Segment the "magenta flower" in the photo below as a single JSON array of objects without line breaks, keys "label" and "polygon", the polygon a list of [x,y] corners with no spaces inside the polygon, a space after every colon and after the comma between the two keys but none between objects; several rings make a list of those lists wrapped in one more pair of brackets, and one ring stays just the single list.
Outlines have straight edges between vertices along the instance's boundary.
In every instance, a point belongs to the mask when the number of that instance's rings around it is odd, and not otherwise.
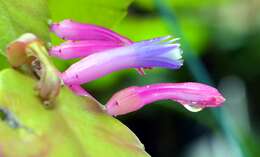
[{"label": "magenta flower", "polygon": [[106,40],[85,40],[81,41],[69,41],[64,43],[59,46],[52,47],[49,52],[50,55],[53,56],[60,58],[65,59],[82,58],[90,55],[94,53],[103,51],[119,47],[123,46],[122,43]]},{"label": "magenta flower", "polygon": [[64,21],[57,23],[52,24],[51,27],[51,31],[52,31],[58,36],[66,40],[75,40],[73,41],[80,40],[107,40],[112,41],[123,44],[130,44],[133,42],[132,41],[106,28],[91,24],[84,24],[80,23],[70,20],[64,20]]},{"label": "magenta flower", "polygon": [[143,107],[143,106],[159,100],[169,99],[177,102],[181,104],[186,108],[191,111],[195,112],[199,111],[204,108],[209,107],[217,107],[221,105],[226,99],[218,92],[218,90],[210,86],[198,83],[186,82],[188,83],[165,83],[149,85],[141,87],[136,87],[138,86],[131,87],[124,89],[113,95],[106,105],[107,112],[111,115],[120,115],[135,111]]},{"label": "magenta flower", "polygon": [[[69,41],[64,43],[59,46],[54,47],[50,49],[49,54],[56,57],[63,59],[67,59],[80,58],[85,57],[91,54],[107,50],[114,48],[132,44],[133,42],[127,38],[120,35],[110,30],[103,27],[98,26],[91,24],[84,24],[72,21],[73,20],[64,20],[59,23],[55,23],[51,25],[51,30],[58,36]],[[145,71],[141,68],[136,69],[139,74],[144,75]]]},{"label": "magenta flower", "polygon": [[130,45],[101,52],[93,54],[84,58],[70,67],[63,73],[62,72],[61,77],[65,84],[73,85],[77,85],[85,83],[96,79],[113,72],[124,69],[133,68],[161,67],[165,68],[176,69],[180,68],[182,65],[182,52],[178,43],[173,43],[175,39],[171,40],[168,36],[151,40],[139,42]]},{"label": "magenta flower", "polygon": [[[49,50],[50,55],[58,57],[63,59],[82,58],[81,60],[72,65],[64,72],[60,76],[64,83],[66,85],[77,94],[83,96],[90,96],[80,85],[99,78],[115,71],[132,68],[137,68],[141,74],[143,73],[143,69],[148,68],[159,67],[173,69],[179,69],[182,65],[182,51],[179,44],[174,42],[179,39],[174,39],[170,36],[163,37],[134,43],[130,40],[112,31],[102,27],[94,25],[77,23],[70,20],[65,20],[59,23],[56,23],[51,26],[51,30],[60,37],[68,41]],[[110,99],[106,105],[107,112],[111,115],[120,115],[135,111],[141,108],[145,105],[160,100],[169,99],[180,103],[187,109],[194,112],[207,107],[218,107],[225,101],[224,97],[214,88],[203,84],[187,82],[189,83],[164,83],[144,86],[142,87],[130,87],[118,92]]]},{"label": "magenta flower", "polygon": [[79,85],[70,85],[68,86],[70,90],[71,90],[76,94],[80,96],[88,96],[92,97],[86,90]]}]

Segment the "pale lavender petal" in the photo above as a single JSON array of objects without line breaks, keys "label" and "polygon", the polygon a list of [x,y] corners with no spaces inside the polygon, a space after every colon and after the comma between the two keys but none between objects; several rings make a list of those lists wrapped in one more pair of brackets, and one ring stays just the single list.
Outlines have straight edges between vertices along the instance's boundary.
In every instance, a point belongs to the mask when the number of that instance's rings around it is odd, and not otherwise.
[{"label": "pale lavender petal", "polygon": [[[139,41],[141,42],[136,42],[135,45],[141,45],[152,44],[159,43],[165,41],[170,41],[173,37],[170,35],[167,36],[159,37],[147,40]],[[175,38],[174,41],[176,41],[176,39],[179,40],[177,39],[179,38]]]},{"label": "pale lavender petal", "polygon": [[82,84],[91,81],[118,70],[133,68],[160,67],[164,68],[177,69],[182,66],[182,55],[181,57],[182,52],[178,44],[167,44],[169,43],[164,44],[163,42],[158,43],[150,42],[145,42],[143,43],[136,43],[129,46],[122,47],[98,53],[93,54],[89,56],[74,64],[70,67],[62,74],[62,78],[65,84]]},{"label": "pale lavender petal", "polygon": [[121,43],[130,44],[132,43],[132,41],[110,30],[103,27],[91,24],[86,24],[80,23],[70,20],[64,20],[64,21],[57,23],[52,24],[51,27],[51,31],[61,38],[65,39],[66,40],[109,40]]},{"label": "pale lavender petal", "polygon": [[122,45],[122,43],[118,43],[113,41],[92,40],[84,40],[82,41],[69,41],[62,44],[58,46],[53,47],[49,50],[49,54],[52,56],[54,56],[60,58],[65,59],[82,58],[97,52],[99,52],[115,48],[123,46]]},{"label": "pale lavender petal", "polygon": [[181,103],[185,108],[189,109],[200,109],[208,107],[216,107],[221,106],[225,99],[218,91],[218,90],[214,88],[204,84],[198,83],[188,82],[186,83],[162,83],[150,85],[140,87],[134,86],[136,87],[130,87],[122,90],[113,95],[106,105],[107,112],[112,115],[120,115],[135,111],[141,108],[146,105],[156,101],[169,99]]}]

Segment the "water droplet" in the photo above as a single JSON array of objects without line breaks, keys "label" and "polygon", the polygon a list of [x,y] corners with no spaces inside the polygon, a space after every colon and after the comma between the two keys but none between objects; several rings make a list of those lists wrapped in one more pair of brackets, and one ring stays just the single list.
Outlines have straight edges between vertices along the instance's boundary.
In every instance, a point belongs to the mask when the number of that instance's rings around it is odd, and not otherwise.
[{"label": "water droplet", "polygon": [[202,110],[203,108],[202,107],[198,107],[190,105],[184,104],[183,106],[188,110],[192,112],[198,112]]}]

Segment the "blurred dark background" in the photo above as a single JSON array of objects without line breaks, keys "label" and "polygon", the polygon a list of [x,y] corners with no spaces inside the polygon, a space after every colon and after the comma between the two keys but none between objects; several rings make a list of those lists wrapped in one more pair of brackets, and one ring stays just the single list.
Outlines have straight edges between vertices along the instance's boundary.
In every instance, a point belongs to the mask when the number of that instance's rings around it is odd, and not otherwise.
[{"label": "blurred dark background", "polygon": [[113,30],[117,31],[135,41],[171,34],[175,37],[181,37],[180,41],[184,47],[184,58],[185,62],[183,68],[177,71],[159,69],[147,70],[147,75],[143,77],[139,76],[134,70],[127,70],[114,73],[85,85],[93,95],[104,104],[111,96],[114,92],[131,85],[142,85],[150,83],[167,82],[178,82],[193,81],[202,82],[214,85],[223,93],[227,100],[222,109],[206,109],[198,113],[192,113],[186,110],[177,103],[166,101],[157,102],[146,107],[139,111],[123,116],[118,117],[121,121],[134,131],[146,147],[147,152],[153,156],[168,157],[210,157],[223,157],[256,156],[259,152],[259,142],[260,110],[259,106],[260,70],[260,50],[259,46],[260,40],[260,1],[254,0],[222,0],[218,1],[196,0],[137,0],[130,6],[128,16]]}]

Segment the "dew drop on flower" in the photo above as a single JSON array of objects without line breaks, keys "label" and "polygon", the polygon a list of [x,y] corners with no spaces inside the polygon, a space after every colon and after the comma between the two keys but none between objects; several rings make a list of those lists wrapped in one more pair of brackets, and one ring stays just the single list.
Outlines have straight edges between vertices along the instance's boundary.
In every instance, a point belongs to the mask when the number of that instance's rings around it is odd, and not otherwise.
[{"label": "dew drop on flower", "polygon": [[202,110],[203,108],[202,107],[198,107],[186,104],[182,105],[189,111],[194,112],[198,112]]}]

